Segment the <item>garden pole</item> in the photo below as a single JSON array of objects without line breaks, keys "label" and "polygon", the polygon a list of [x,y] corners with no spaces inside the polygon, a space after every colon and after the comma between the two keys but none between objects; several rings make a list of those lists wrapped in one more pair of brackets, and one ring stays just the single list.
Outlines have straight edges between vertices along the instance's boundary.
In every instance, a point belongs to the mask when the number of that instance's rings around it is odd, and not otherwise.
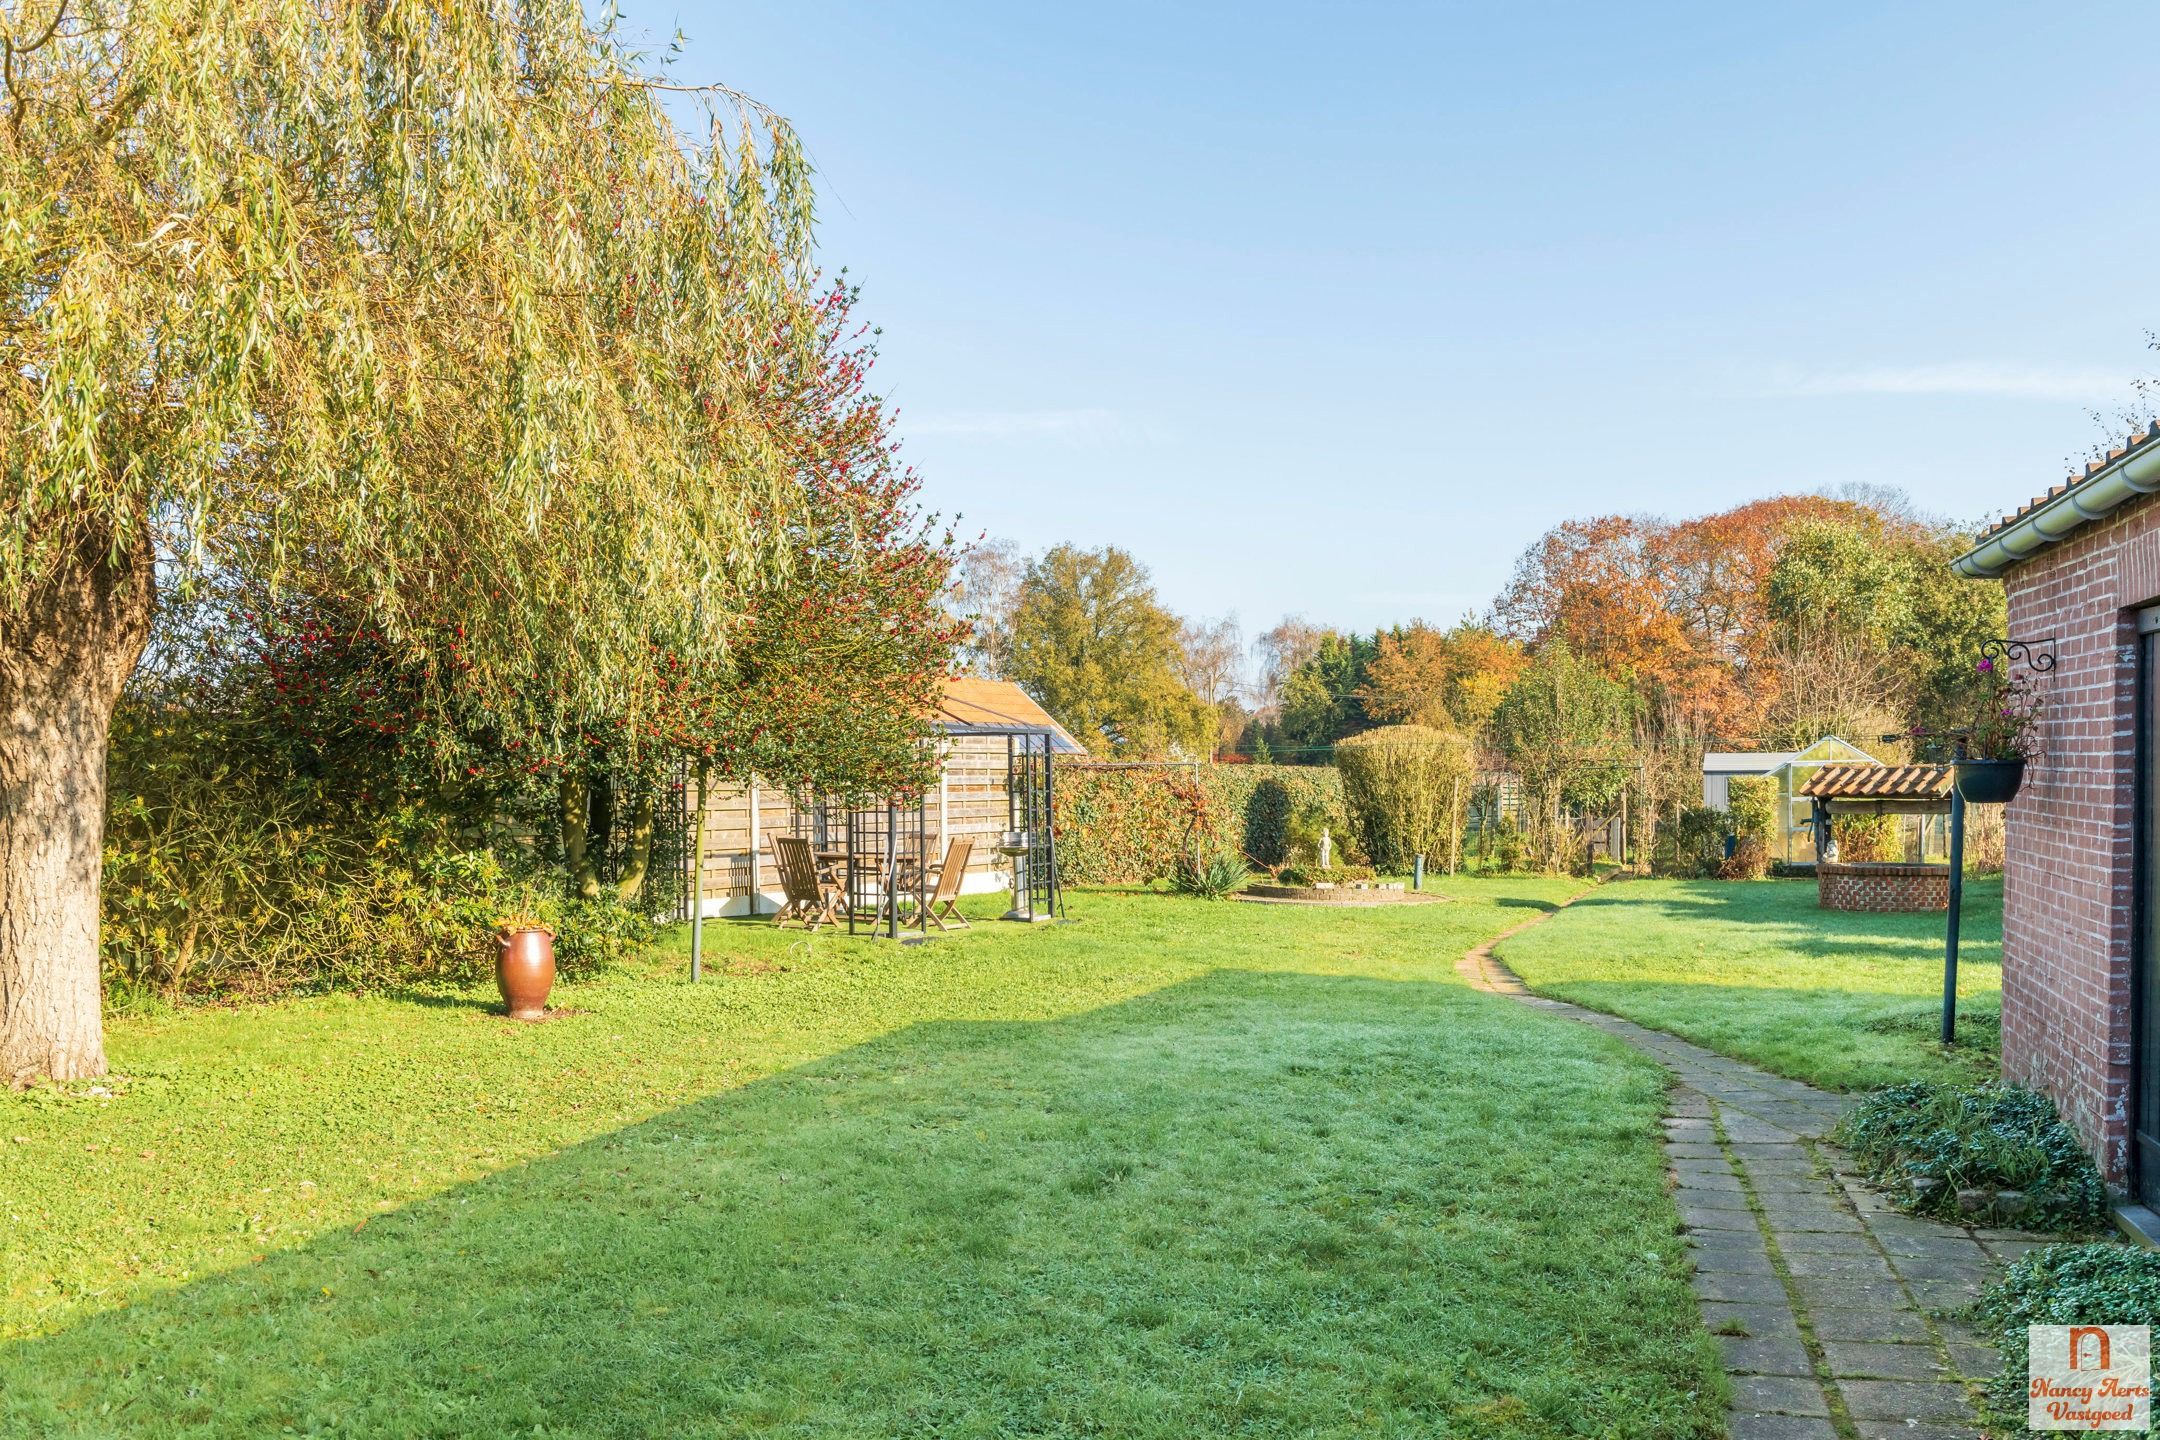
[{"label": "garden pole", "polygon": [[1944,984],[1940,1042],[1946,1046],[1954,1043],[1957,971],[1962,884],[1965,802],[1964,797],[1953,788],[1950,812],[1950,841]]},{"label": "garden pole", "polygon": [[693,833],[691,868],[691,983],[697,983],[701,980],[702,964],[703,898],[703,866],[708,764],[701,760],[697,769],[696,799],[697,813],[692,829]]},{"label": "garden pole", "polygon": [[1425,866],[1425,856],[1421,852],[1415,856],[1412,886],[1412,891],[1421,891]]},{"label": "garden pole", "polygon": [[1449,871],[1451,876],[1459,871],[1461,857],[1461,838],[1464,821],[1462,776],[1454,777],[1450,819]]},{"label": "garden pole", "polygon": [[888,912],[888,938],[898,941],[899,935],[899,924],[897,880],[898,876],[897,850],[898,844],[898,804],[889,800],[887,818],[885,895]]}]

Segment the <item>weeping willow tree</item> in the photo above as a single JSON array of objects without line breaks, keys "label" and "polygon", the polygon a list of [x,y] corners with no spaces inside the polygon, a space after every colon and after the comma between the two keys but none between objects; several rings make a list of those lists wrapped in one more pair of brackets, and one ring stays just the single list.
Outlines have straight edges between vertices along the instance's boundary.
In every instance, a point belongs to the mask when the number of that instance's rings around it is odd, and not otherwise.
[{"label": "weeping willow tree", "polygon": [[238,575],[332,599],[423,673],[528,735],[595,713],[634,718],[650,697],[653,654],[721,664],[740,600],[784,570],[792,484],[786,408],[773,383],[816,333],[808,174],[786,125],[731,93],[703,92],[707,128],[688,136],[670,120],[660,78],[573,0],[0,0],[0,751],[0,1075],[16,1081],[102,1073],[97,917],[107,738],[116,697],[145,645],[158,587]]}]

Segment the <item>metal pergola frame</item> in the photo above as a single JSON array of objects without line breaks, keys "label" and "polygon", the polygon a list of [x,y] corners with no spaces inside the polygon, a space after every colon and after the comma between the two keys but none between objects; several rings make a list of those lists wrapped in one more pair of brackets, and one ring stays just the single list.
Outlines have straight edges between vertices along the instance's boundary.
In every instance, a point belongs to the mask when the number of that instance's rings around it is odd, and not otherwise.
[{"label": "metal pergola frame", "polygon": [[846,839],[845,886],[849,935],[861,933],[898,940],[904,929],[916,932],[917,939],[927,935],[928,911],[929,838],[926,811],[920,798],[908,806],[889,796],[880,804],[869,801],[846,802]]},{"label": "metal pergola frame", "polygon": [[1024,834],[1027,846],[1016,852],[998,847],[1014,863],[1013,905],[1002,919],[1033,922],[1065,918],[1063,891],[1055,854],[1054,820],[1056,732],[1047,726],[950,723],[940,727],[947,736],[1003,736],[1007,743],[1007,838]]}]

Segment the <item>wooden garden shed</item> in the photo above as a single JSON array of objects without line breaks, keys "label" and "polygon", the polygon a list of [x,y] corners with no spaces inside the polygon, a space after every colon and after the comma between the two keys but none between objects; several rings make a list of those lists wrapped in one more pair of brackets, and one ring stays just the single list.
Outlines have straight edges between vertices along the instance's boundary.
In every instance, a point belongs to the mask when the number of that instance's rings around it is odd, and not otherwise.
[{"label": "wooden garden shed", "polygon": [[[962,893],[982,893],[1004,889],[1010,882],[1009,862],[995,850],[998,840],[1011,827],[1014,775],[1023,755],[1037,762],[1086,755],[1084,748],[1016,684],[1005,681],[958,677],[944,680],[934,721],[940,760],[937,788],[924,798],[924,823],[937,855],[950,839],[968,835],[976,840]],[[706,806],[703,908],[708,917],[774,913],[783,901],[768,837],[777,834],[806,834],[820,838],[842,822],[832,801],[783,787],[756,782],[713,787]]]}]

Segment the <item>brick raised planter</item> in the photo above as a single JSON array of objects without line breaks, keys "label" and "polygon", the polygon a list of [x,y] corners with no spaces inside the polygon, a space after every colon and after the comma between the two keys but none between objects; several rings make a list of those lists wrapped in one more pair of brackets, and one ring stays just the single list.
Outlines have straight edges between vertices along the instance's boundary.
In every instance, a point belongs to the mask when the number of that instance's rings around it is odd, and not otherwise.
[{"label": "brick raised planter", "polygon": [[1819,906],[1826,909],[1868,912],[1944,911],[1948,909],[1949,869],[1946,865],[1907,863],[1871,862],[1847,864],[1817,864]]}]

